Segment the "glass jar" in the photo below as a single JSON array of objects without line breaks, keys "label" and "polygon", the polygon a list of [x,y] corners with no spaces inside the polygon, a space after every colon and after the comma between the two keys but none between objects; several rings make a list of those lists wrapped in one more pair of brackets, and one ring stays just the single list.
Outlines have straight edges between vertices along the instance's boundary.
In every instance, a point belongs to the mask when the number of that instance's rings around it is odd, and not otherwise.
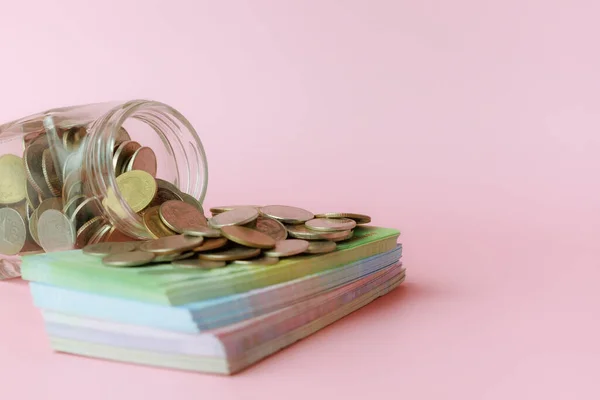
[{"label": "glass jar", "polygon": [[156,101],[136,100],[123,103],[116,102],[92,104],[53,109],[0,125],[0,279],[20,276],[20,258],[26,254],[67,250],[105,241],[145,240],[162,236],[145,219],[146,212],[169,200],[180,200],[193,205],[201,210],[207,188],[208,174],[206,154],[197,133],[186,118],[170,106]]}]

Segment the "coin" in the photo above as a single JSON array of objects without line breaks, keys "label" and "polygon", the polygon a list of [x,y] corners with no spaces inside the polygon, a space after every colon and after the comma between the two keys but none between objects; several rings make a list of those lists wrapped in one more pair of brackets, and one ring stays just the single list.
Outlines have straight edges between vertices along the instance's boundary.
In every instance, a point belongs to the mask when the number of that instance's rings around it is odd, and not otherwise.
[{"label": "coin", "polygon": [[182,197],[180,192],[175,186],[168,182],[161,179],[156,179],[157,187],[157,192],[154,198],[148,207],[148,208],[156,206],[159,206],[167,201],[172,200],[178,200],[183,201],[183,197]]},{"label": "coin", "polygon": [[160,218],[159,213],[159,206],[155,206],[147,209],[143,216],[143,220],[146,227],[153,237],[157,239],[163,237],[172,236],[177,234],[171,230],[166,226],[164,224]]},{"label": "coin", "polygon": [[278,263],[279,259],[275,257],[269,257],[265,256],[265,257],[254,258],[250,259],[240,260],[233,261],[234,264],[238,264],[256,266],[265,266],[274,265]]},{"label": "coin", "polygon": [[82,125],[78,125],[80,126],[75,126],[66,131],[63,135],[63,145],[66,150],[70,152],[75,151],[79,149],[83,143],[87,135],[87,131],[86,126]]},{"label": "coin", "polygon": [[72,213],[69,218],[75,230],[79,230],[82,225],[95,217],[100,217],[102,214],[101,208],[97,199],[93,197],[89,197],[91,198],[87,198],[77,205]]},{"label": "coin", "polygon": [[272,205],[259,208],[262,215],[281,221],[282,223],[293,224],[300,224],[306,221],[313,219],[314,217],[313,213],[304,209],[296,207],[281,205]]},{"label": "coin", "polygon": [[10,208],[2,208],[0,211],[0,254],[9,255],[14,255],[19,253],[25,244],[26,236],[26,228],[22,217],[18,212]]},{"label": "coin", "polygon": [[43,173],[43,153],[46,147],[40,144],[33,144],[26,148],[24,153],[25,169],[26,175],[29,182],[32,186],[44,199],[52,196],[52,194],[47,186]]},{"label": "coin", "polygon": [[168,263],[176,261],[188,259],[194,256],[196,254],[192,251],[188,252],[162,255],[156,255],[155,260],[154,258],[153,263]]},{"label": "coin", "polygon": [[97,244],[101,242],[105,242],[106,240],[105,239],[108,235],[111,230],[112,226],[105,221],[104,220],[104,224],[89,238],[88,245]]},{"label": "coin", "polygon": [[239,246],[232,247],[222,250],[198,254],[198,258],[202,260],[227,261],[231,261],[252,258],[257,256],[261,253],[261,249],[257,249]]},{"label": "coin", "polygon": [[186,193],[180,191],[179,194],[182,198],[183,201],[195,207],[204,215],[204,210],[201,203],[196,199],[192,196]]},{"label": "coin", "polygon": [[198,226],[192,229],[187,229],[182,232],[186,235],[193,236],[200,236],[210,238],[216,238],[221,236],[221,232],[220,230],[211,228],[207,226]]},{"label": "coin", "polygon": [[34,209],[38,207],[42,201],[39,194],[32,186],[28,180],[26,183],[26,193],[27,201]]},{"label": "coin", "polygon": [[140,246],[140,250],[163,255],[178,253],[182,253],[191,250],[200,245],[203,241],[203,237],[195,237],[180,235],[170,236],[148,241],[144,243]]},{"label": "coin", "polygon": [[77,231],[75,244],[77,248],[82,248],[86,246],[89,242],[91,238],[97,230],[101,228],[104,223],[104,218],[99,216],[91,219],[83,224]]},{"label": "coin", "polygon": [[81,151],[77,151],[79,152],[70,153],[65,159],[63,163],[62,176],[64,182],[69,174],[75,171],[80,172],[83,162],[84,153]]},{"label": "coin", "polygon": [[144,171],[138,170],[127,172],[117,177],[116,181],[120,192],[123,199],[135,213],[142,211],[151,203],[157,191],[157,185],[155,180],[151,175]]},{"label": "coin", "polygon": [[120,176],[124,171],[126,164],[136,151],[142,147],[138,142],[132,141],[131,140],[120,143],[114,152],[113,157],[113,166],[116,177]]},{"label": "coin", "polygon": [[309,240],[329,240],[334,241],[343,240],[347,238],[351,231],[324,232],[311,230],[304,225],[287,225],[286,228],[288,232],[291,237],[300,239]]},{"label": "coin", "polygon": [[68,218],[60,211],[54,209],[50,209],[39,215],[39,217],[37,226],[39,243],[45,252],[63,251],[72,250],[75,243],[75,239],[73,227]]},{"label": "coin", "polygon": [[27,179],[23,159],[17,156],[10,154],[6,154],[0,157],[0,204],[11,204],[20,202],[26,198],[27,194]]},{"label": "coin", "polygon": [[126,242],[114,243],[106,242],[104,243],[99,243],[85,246],[82,251],[86,254],[96,256],[104,256],[115,253],[121,253],[130,252],[136,250],[137,244],[133,242]]},{"label": "coin", "polygon": [[111,227],[105,239],[106,242],[120,242],[135,241],[136,239],[127,235],[119,230],[114,226],[112,227]]},{"label": "coin", "polygon": [[125,171],[142,170],[146,172],[155,177],[157,172],[157,161],[156,156],[154,152],[151,148],[147,147],[141,147],[136,150],[127,163],[125,167]]},{"label": "coin", "polygon": [[84,195],[77,195],[65,203],[64,208],[63,206],[62,212],[69,218],[71,218],[77,208],[82,202],[86,200],[86,196]]},{"label": "coin", "polygon": [[366,215],[353,213],[323,213],[321,214],[316,214],[314,218],[329,218],[331,219],[346,218],[354,220],[358,224],[366,224],[371,222],[371,217]]},{"label": "coin", "polygon": [[117,253],[108,255],[102,259],[103,264],[110,266],[117,267],[133,267],[145,265],[153,261],[155,257],[155,255],[151,253],[142,251],[130,251],[132,252]]},{"label": "coin", "polygon": [[[328,236],[327,239],[334,242],[338,242],[348,240],[352,238],[354,234],[354,230],[349,230],[351,231],[343,231],[327,233]],[[334,237],[330,236],[335,234],[343,234],[343,235],[336,237]]]},{"label": "coin", "polygon": [[62,190],[62,198],[67,201],[76,196],[82,193],[83,189],[81,178],[82,175],[79,170],[75,170],[70,173],[67,176],[64,180]]},{"label": "coin", "polygon": [[320,254],[329,253],[335,251],[337,247],[336,243],[332,241],[311,241],[305,253],[312,254]]},{"label": "coin", "polygon": [[305,226],[310,229],[318,231],[330,232],[351,230],[356,226],[356,222],[354,220],[346,218],[337,218],[333,219],[325,218],[315,218],[305,223]]},{"label": "coin", "polygon": [[308,241],[299,239],[286,239],[288,240],[278,241],[274,249],[265,251],[263,255],[270,257],[287,257],[299,254],[304,252],[308,249],[309,243]]},{"label": "coin", "polygon": [[203,269],[208,269],[221,268],[226,266],[228,264],[224,261],[216,261],[196,259],[185,259],[187,260],[175,261],[171,264],[177,268],[182,268]]},{"label": "coin", "polygon": [[220,214],[227,211],[230,211],[236,208],[245,207],[252,207],[257,209],[257,210],[262,206],[254,205],[233,205],[229,206],[222,206],[214,207],[210,208],[210,211],[213,216]]},{"label": "coin", "polygon": [[224,226],[221,230],[223,236],[232,241],[241,245],[254,248],[269,249],[275,247],[275,240],[270,236],[262,232],[241,226]]},{"label": "coin", "polygon": [[159,215],[163,223],[170,229],[176,232],[181,233],[188,229],[195,229],[195,228],[207,225],[207,220],[196,207],[182,201],[175,200],[171,200],[162,204],[159,209]]},{"label": "coin", "polygon": [[49,149],[45,149],[43,153],[42,160],[42,169],[46,185],[52,194],[53,196],[57,197],[61,195],[61,191],[62,187],[60,180],[54,165],[51,154]]},{"label": "coin", "polygon": [[221,228],[225,226],[244,225],[253,221],[258,218],[258,210],[253,207],[240,207],[229,211],[227,211],[212,217],[210,220],[210,225],[216,228]]},{"label": "coin", "polygon": [[288,232],[285,226],[280,222],[274,219],[266,217],[259,216],[256,221],[256,227],[255,229],[268,235],[274,239],[275,241],[284,240],[288,237]]},{"label": "coin", "polygon": [[219,238],[206,238],[201,245],[193,249],[196,252],[201,252],[208,251],[216,249],[223,247],[229,242],[227,238],[221,237]]}]

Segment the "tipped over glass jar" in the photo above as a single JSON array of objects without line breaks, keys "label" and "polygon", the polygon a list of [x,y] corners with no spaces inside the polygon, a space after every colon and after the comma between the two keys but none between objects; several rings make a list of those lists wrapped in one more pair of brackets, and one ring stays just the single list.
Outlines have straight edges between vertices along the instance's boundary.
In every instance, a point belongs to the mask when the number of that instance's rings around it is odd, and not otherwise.
[{"label": "tipped over glass jar", "polygon": [[201,210],[207,188],[208,174],[206,154],[197,133],[186,118],[170,106],[156,101],[136,100],[123,103],[100,103],[53,109],[0,125],[0,280],[20,276],[20,260],[23,255],[77,249],[93,243],[152,239],[159,236],[160,221],[153,221],[154,209],[169,200],[183,201]]}]

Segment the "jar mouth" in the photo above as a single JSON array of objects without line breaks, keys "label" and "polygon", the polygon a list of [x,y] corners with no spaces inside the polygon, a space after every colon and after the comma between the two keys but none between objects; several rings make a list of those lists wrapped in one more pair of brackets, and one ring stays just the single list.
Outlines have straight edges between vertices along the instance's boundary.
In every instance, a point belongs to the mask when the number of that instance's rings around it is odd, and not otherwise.
[{"label": "jar mouth", "polygon": [[142,216],[138,215],[123,198],[117,184],[115,168],[113,164],[113,152],[120,129],[130,122],[144,125],[144,137],[135,138],[135,132],[129,132],[134,140],[138,139],[142,146],[148,146],[144,141],[155,142],[160,148],[157,157],[162,157],[163,165],[163,179],[170,181],[180,190],[193,196],[202,204],[205,198],[208,180],[208,170],[206,154],[199,136],[188,120],[175,109],[161,102],[145,100],[134,100],[114,107],[101,117],[94,121],[88,129],[88,149],[85,155],[84,167],[86,172],[86,186],[93,196],[102,202],[111,195],[111,207],[102,207],[105,215],[116,228],[129,236],[140,239],[152,238],[145,226]]}]

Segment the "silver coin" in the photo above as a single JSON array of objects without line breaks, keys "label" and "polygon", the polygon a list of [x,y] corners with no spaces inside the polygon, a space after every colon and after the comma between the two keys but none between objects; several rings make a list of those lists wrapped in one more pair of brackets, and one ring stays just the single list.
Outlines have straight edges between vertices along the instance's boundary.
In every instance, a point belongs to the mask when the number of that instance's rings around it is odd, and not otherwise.
[{"label": "silver coin", "polygon": [[337,246],[335,242],[331,241],[311,241],[305,253],[310,254],[323,254],[332,252],[336,250]]},{"label": "silver coin", "polygon": [[222,236],[220,230],[211,228],[206,226],[196,226],[195,228],[191,229],[187,229],[183,231],[184,236],[185,235],[192,236],[198,236],[202,237],[215,238],[220,237]]},{"label": "silver coin", "polygon": [[305,225],[308,228],[317,231],[326,232],[345,231],[354,229],[356,226],[356,221],[351,219],[345,218],[316,218],[306,222]]},{"label": "silver coin", "polygon": [[139,148],[143,147],[138,142],[132,141],[125,141],[120,143],[116,149],[113,156],[113,164],[115,176],[118,176],[124,172],[127,163]]},{"label": "silver coin", "polygon": [[274,219],[266,217],[259,216],[256,222],[255,229],[268,235],[276,241],[283,240],[287,239],[288,232],[285,226],[280,222]]},{"label": "silver coin", "polygon": [[133,267],[142,266],[148,264],[154,260],[155,256],[154,254],[142,251],[134,251],[130,252],[110,254],[102,259],[103,264],[114,267]]},{"label": "silver coin", "polygon": [[133,242],[106,242],[104,243],[99,243],[85,246],[82,251],[86,254],[96,256],[106,256],[112,254],[122,253],[129,252],[136,250],[137,244]]},{"label": "silver coin", "polygon": [[75,236],[73,226],[67,217],[61,212],[57,210],[47,210],[40,215],[38,221],[38,237],[40,246],[47,252],[62,251],[72,250],[74,248],[75,240]]},{"label": "silver coin", "polygon": [[241,207],[228,211],[227,211],[212,217],[209,221],[210,225],[216,228],[221,228],[225,226],[244,225],[249,223],[257,219],[259,215],[259,213],[257,209],[253,207]]},{"label": "silver coin", "polygon": [[287,239],[289,240],[278,241],[274,249],[264,251],[265,256],[278,258],[279,257],[287,257],[303,253],[307,250],[309,246],[309,242],[305,240],[297,239]]},{"label": "silver coin", "polygon": [[25,243],[27,235],[27,230],[23,219],[19,212],[10,208],[2,208],[0,211],[0,254],[9,255],[14,255],[19,253],[23,247]]},{"label": "silver coin", "polygon": [[307,210],[301,208],[289,206],[281,205],[271,205],[260,208],[260,213],[268,217],[281,221],[282,223],[293,224],[300,224],[314,218],[314,214]]}]

